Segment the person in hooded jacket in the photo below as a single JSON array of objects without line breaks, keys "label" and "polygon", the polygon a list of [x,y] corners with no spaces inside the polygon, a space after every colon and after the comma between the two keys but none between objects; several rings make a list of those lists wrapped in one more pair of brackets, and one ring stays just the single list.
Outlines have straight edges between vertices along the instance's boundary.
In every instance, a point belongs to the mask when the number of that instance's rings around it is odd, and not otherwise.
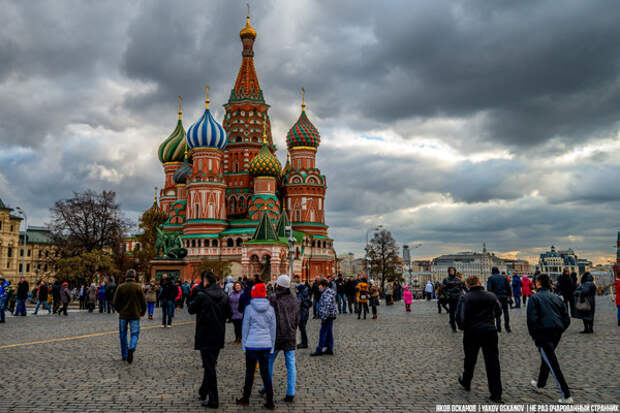
[{"label": "person in hooded jacket", "polygon": [[615,274],[615,301],[617,309],[617,322],[619,328],[620,326],[620,273]]},{"label": "person in hooded jacket", "polygon": [[156,294],[157,289],[153,283],[149,283],[145,290],[145,294],[147,309],[148,319],[151,320],[153,319],[153,315],[157,299],[157,292]]},{"label": "person in hooded jacket", "polygon": [[91,284],[88,290],[88,302],[87,300],[88,311],[92,313],[94,310],[96,306],[96,302],[97,298],[96,297],[97,292],[97,288],[95,283],[91,283]]},{"label": "person in hooded jacket", "polygon": [[356,287],[357,291],[358,313],[358,320],[360,319],[363,311],[363,319],[365,320],[368,312],[369,312],[368,304],[370,300],[369,285],[366,279],[362,278],[360,282]]},{"label": "person in hooded jacket", "polygon": [[319,284],[319,287],[321,291],[321,298],[319,304],[319,317],[321,320],[321,326],[318,345],[315,351],[310,356],[333,355],[334,340],[333,333],[333,323],[337,316],[337,307],[335,299],[335,291],[329,288],[329,283],[326,279],[322,279]]},{"label": "person in hooded jacket", "polygon": [[62,304],[62,308],[58,311],[58,315],[64,314],[66,316],[68,315],[67,310],[68,305],[70,302],[72,297],[68,287],[68,283],[64,282],[61,287],[60,294],[60,300]]},{"label": "person in hooded jacket", "polygon": [[[532,281],[528,276],[524,274],[521,279],[522,285],[522,295],[523,305],[526,305],[527,299],[532,296],[534,286],[533,285]],[[538,271],[535,275],[535,276],[539,274]]]},{"label": "person in hooded jacket", "polygon": [[299,311],[300,315],[299,320],[299,328],[301,336],[301,343],[297,345],[297,349],[304,349],[308,348],[308,340],[306,328],[307,322],[309,318],[309,311],[312,306],[312,300],[310,297],[309,288],[305,283],[301,283],[297,285],[297,300],[299,304]]},{"label": "person in hooded jacket", "polygon": [[563,272],[558,278],[558,288],[561,296],[562,296],[565,306],[570,310],[570,314],[574,314],[574,295],[576,286],[573,282],[570,272],[569,268],[564,268]]},{"label": "person in hooded jacket", "polygon": [[441,288],[441,292],[445,295],[445,301],[447,302],[449,315],[449,322],[453,332],[457,332],[455,317],[457,305],[460,298],[463,293],[464,285],[462,281],[457,277],[456,268],[452,267],[448,267],[448,277],[444,278]]},{"label": "person in hooded jacket", "polygon": [[405,285],[403,295],[403,300],[405,304],[406,313],[411,311],[411,306],[413,298],[413,297],[408,285]]},{"label": "person in hooded jacket", "polygon": [[512,280],[512,288],[514,300],[514,307],[517,308],[521,308],[521,296],[522,292],[521,291],[522,283],[521,279],[518,274],[514,274]]},{"label": "person in hooded jacket", "polygon": [[257,361],[265,390],[265,402],[264,407],[271,410],[275,409],[272,384],[269,372],[269,358],[274,351],[277,327],[275,312],[266,297],[266,285],[260,281],[252,286],[250,305],[245,308],[242,329],[242,343],[246,361],[246,371],[244,388],[242,397],[236,400],[237,405],[248,406],[254,379]]},{"label": "person in hooded jacket", "polygon": [[224,291],[228,296],[230,293],[233,289],[233,285],[234,285],[232,276],[227,276],[226,279],[226,281],[223,288],[224,288]]},{"label": "person in hooded jacket", "polygon": [[5,323],[5,312],[10,285],[10,284],[4,277],[0,277],[0,323]]},{"label": "person in hooded jacket", "polygon": [[202,275],[202,283],[194,293],[192,300],[188,304],[188,313],[196,314],[195,349],[200,351],[204,372],[203,380],[199,390],[199,396],[204,407],[219,408],[219,398],[217,382],[216,366],[220,351],[224,346],[226,321],[231,315],[231,309],[228,295],[217,285],[217,277],[210,271],[204,271]]},{"label": "person in hooded jacket", "polygon": [[552,283],[548,275],[539,273],[535,279],[538,292],[530,298],[527,307],[527,323],[528,331],[541,355],[541,364],[538,379],[530,381],[535,390],[545,387],[550,371],[560,390],[562,397],[558,402],[564,404],[574,403],[569,389],[559,365],[555,352],[563,333],[570,326],[570,318],[567,310],[561,299],[551,292]]},{"label": "person in hooded jacket", "polygon": [[35,315],[38,314],[39,307],[43,304],[43,308],[47,309],[49,314],[51,314],[51,308],[47,301],[49,296],[49,292],[47,284],[43,281],[42,280],[39,287],[38,296],[38,301],[33,314]]},{"label": "person in hooded jacket", "polygon": [[582,319],[584,326],[584,330],[580,333],[585,334],[593,334],[593,326],[595,311],[595,305],[596,285],[594,284],[592,275],[587,271],[582,277],[580,286],[575,291],[575,306],[574,317],[577,318]]},{"label": "person in hooded jacket", "polygon": [[[505,275],[500,274],[498,267],[492,267],[492,274],[487,281],[487,291],[494,293],[501,305],[503,316],[504,314],[504,325],[506,332],[511,333],[508,305],[508,302],[512,295],[511,285]],[[496,316],[496,320],[497,332],[501,332],[501,314]]]},{"label": "person in hooded jacket", "polygon": [[97,291],[97,297],[99,304],[99,312],[102,313],[105,311],[106,305],[106,288],[105,283],[102,282],[100,286]]},{"label": "person in hooded jacket", "polygon": [[239,304],[242,293],[243,293],[241,284],[238,282],[234,282],[232,289],[228,294],[231,311],[231,319],[234,326],[235,339],[234,344],[240,344],[242,339],[242,327],[243,313],[239,309]]},{"label": "person in hooded jacket", "polygon": [[26,301],[28,297],[29,289],[29,285],[23,276],[21,276],[17,286],[17,307],[14,314],[16,316],[27,316],[26,307]]},{"label": "person in hooded jacket", "polygon": [[107,312],[108,314],[116,312],[112,303],[117,287],[117,284],[112,280],[106,286],[106,302]]}]

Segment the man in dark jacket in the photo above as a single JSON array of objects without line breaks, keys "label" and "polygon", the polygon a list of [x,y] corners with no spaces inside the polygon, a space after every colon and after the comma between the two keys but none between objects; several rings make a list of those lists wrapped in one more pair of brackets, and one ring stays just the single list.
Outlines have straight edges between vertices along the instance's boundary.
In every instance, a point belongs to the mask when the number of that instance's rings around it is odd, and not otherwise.
[{"label": "man in dark jacket", "polygon": [[299,304],[300,309],[300,313],[299,328],[301,336],[301,343],[297,347],[297,349],[304,349],[308,348],[308,341],[306,329],[306,325],[309,318],[309,310],[312,305],[312,301],[310,297],[309,291],[309,287],[303,283],[297,284],[297,300]]},{"label": "man in dark jacket", "polygon": [[34,312],[35,316],[38,313],[39,308],[42,304],[45,309],[47,309],[49,314],[51,314],[51,309],[47,301],[48,300],[49,292],[47,284],[43,281],[42,280],[39,287],[38,296],[38,301]]},{"label": "man in dark jacket", "polygon": [[287,371],[287,384],[286,395],[283,401],[291,403],[294,399],[295,394],[296,374],[295,354],[296,342],[296,333],[300,318],[300,307],[296,297],[290,293],[290,278],[284,274],[278,277],[276,286],[275,293],[268,298],[274,310],[276,317],[276,336],[274,350],[269,359],[269,373],[273,380],[273,365],[277,356],[281,350],[284,352],[285,360],[285,364]]},{"label": "man in dark jacket", "polygon": [[344,286],[344,290],[346,295],[348,306],[349,313],[352,314],[356,311],[357,304],[356,299],[356,284],[355,280],[353,276],[349,276]]},{"label": "man in dark jacket", "polygon": [[60,290],[61,288],[60,281],[56,280],[53,285],[52,288],[53,310],[53,314],[57,313],[60,307],[61,302],[60,301]]},{"label": "man in dark jacket", "polygon": [[442,285],[442,293],[445,294],[447,305],[448,303],[449,321],[450,325],[452,328],[453,332],[457,332],[455,318],[456,308],[464,288],[463,282],[456,276],[456,269],[453,267],[448,267],[448,277],[444,278]]},{"label": "man in dark jacket", "polygon": [[[512,297],[512,292],[510,283],[505,275],[501,275],[497,267],[492,267],[492,273],[487,282],[487,291],[494,293],[500,303],[503,315],[504,315],[504,325],[507,332],[511,333],[510,325],[508,303],[509,297]],[[497,332],[501,332],[501,313],[496,315]]]},{"label": "man in dark jacket", "polygon": [[319,303],[321,295],[321,291],[319,287],[319,282],[320,278],[318,277],[317,277],[312,285],[311,290],[313,298],[313,316],[314,320],[319,318],[318,311]]},{"label": "man in dark jacket", "polygon": [[62,306],[61,310],[59,308],[58,314],[59,316],[63,314],[66,316],[68,315],[67,310],[67,308],[71,300],[72,296],[69,290],[67,282],[63,282],[61,287],[60,294],[60,299]]},{"label": "man in dark jacket", "polygon": [[[140,318],[144,316],[146,312],[146,305],[144,293],[142,288],[136,281],[136,271],[130,268],[126,273],[126,281],[116,289],[113,299],[113,305],[115,309],[119,314],[119,331],[122,360],[132,363],[135,350],[137,346],[140,330]],[[127,339],[128,325],[130,332],[130,341],[128,346]]]},{"label": "man in dark jacket", "polygon": [[339,313],[347,314],[347,303],[345,289],[345,281],[342,275],[343,274],[339,274],[335,281],[336,285],[337,299],[338,303],[338,307]]},{"label": "man in dark jacket", "polygon": [[28,283],[22,275],[18,283],[17,290],[17,306],[15,312],[15,316],[26,316],[26,301],[28,297],[29,287]]},{"label": "man in dark jacket", "polygon": [[106,285],[106,295],[107,313],[109,314],[112,312],[114,312],[114,308],[112,304],[113,298],[115,294],[116,288],[117,290],[117,285],[113,280]]},{"label": "man in dark jacket", "polygon": [[551,286],[551,280],[547,274],[539,274],[535,280],[537,291],[530,299],[527,306],[527,324],[529,333],[533,339],[541,355],[541,364],[538,379],[531,382],[534,387],[539,389],[544,387],[551,371],[561,391],[562,397],[558,403],[572,403],[573,400],[555,354],[555,349],[559,343],[563,332],[570,326],[570,319],[566,307],[558,296],[550,292]]},{"label": "man in dark jacket", "polygon": [[466,281],[469,291],[459,300],[456,318],[459,329],[464,330],[463,345],[465,357],[463,374],[458,381],[469,392],[479,350],[482,349],[486,370],[491,401],[501,403],[502,388],[498,344],[498,336],[496,327],[494,323],[496,315],[501,314],[500,304],[494,294],[484,291],[477,276],[469,276]]},{"label": "man in dark jacket", "polygon": [[224,346],[226,321],[231,315],[231,311],[228,297],[218,285],[216,275],[209,271],[202,273],[202,283],[195,296],[188,304],[188,312],[196,315],[195,349],[200,351],[204,372],[202,384],[199,390],[199,397],[203,401],[202,405],[211,408],[219,408],[219,400],[217,384],[216,364],[220,351]]},{"label": "man in dark jacket", "polygon": [[163,274],[161,279],[160,306],[162,310],[162,327],[171,327],[172,319],[174,315],[176,296],[178,295],[178,291],[177,287],[173,281],[169,278],[167,274]]},{"label": "man in dark jacket", "polygon": [[576,287],[572,280],[569,268],[564,268],[563,273],[558,278],[558,285],[560,294],[563,298],[564,303],[566,308],[570,310],[570,314],[574,314],[574,294]]}]

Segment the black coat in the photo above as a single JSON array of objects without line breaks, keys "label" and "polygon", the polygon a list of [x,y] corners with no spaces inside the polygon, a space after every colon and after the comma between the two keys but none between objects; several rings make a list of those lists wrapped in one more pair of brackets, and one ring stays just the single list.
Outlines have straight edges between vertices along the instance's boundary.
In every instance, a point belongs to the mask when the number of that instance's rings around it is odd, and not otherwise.
[{"label": "black coat", "polygon": [[546,289],[541,289],[528,300],[527,309],[527,323],[529,334],[535,339],[546,336],[550,331],[561,332],[565,331],[570,324],[570,318],[567,310],[564,304],[560,298]]},{"label": "black coat", "polygon": [[40,286],[38,296],[38,301],[43,302],[47,302],[49,293],[48,288],[46,284]]},{"label": "black coat", "polygon": [[276,317],[276,337],[274,349],[279,350],[288,351],[296,349],[296,333],[300,318],[300,307],[296,296],[292,294],[289,288],[278,290],[268,298],[274,310]]},{"label": "black coat", "polygon": [[512,291],[510,283],[506,276],[499,274],[495,274],[488,278],[487,285],[487,290],[495,294],[499,299],[506,298],[512,296]]},{"label": "black coat", "polygon": [[231,311],[228,297],[222,289],[216,285],[210,285],[205,288],[200,289],[194,299],[189,303],[188,310],[189,314],[196,314],[195,347],[196,350],[212,350],[224,348],[226,320],[231,316]]},{"label": "black coat", "polygon": [[171,279],[167,279],[166,281],[162,283],[161,287],[161,291],[159,299],[162,301],[175,301],[178,294],[178,289],[175,283],[173,283]]},{"label": "black coat", "polygon": [[300,320],[309,320],[309,310],[312,306],[312,301],[309,292],[309,288],[304,284],[299,284],[297,287],[297,300],[299,304],[300,308]]},{"label": "black coat", "polygon": [[596,287],[594,283],[591,275],[584,275],[581,280],[582,282],[580,286],[575,291],[574,295],[575,307],[578,301],[586,300],[589,302],[591,310],[589,311],[580,311],[575,308],[573,315],[576,318],[585,320],[590,321],[594,321],[595,307],[595,303]]},{"label": "black coat", "polygon": [[468,293],[462,296],[458,302],[456,314],[456,321],[459,328],[467,333],[485,333],[497,331],[495,321],[496,317],[501,314],[501,307],[496,296],[492,293],[485,291],[482,286],[471,287]]},{"label": "black coat", "polygon": [[465,288],[464,284],[458,277],[454,276],[449,276],[443,279],[441,290],[444,295],[445,295],[446,299],[451,300],[457,300],[461,297],[462,293]]},{"label": "black coat", "polygon": [[18,300],[23,300],[27,299],[29,290],[29,285],[27,281],[22,281],[24,282],[19,282],[18,285],[17,289],[16,296]]},{"label": "black coat", "polygon": [[356,284],[354,279],[350,278],[345,282],[345,284],[344,289],[347,296],[350,297],[355,297],[356,295]]},{"label": "black coat", "polygon": [[576,287],[571,278],[569,274],[563,274],[559,276],[558,281],[558,286],[561,294],[565,296],[569,296],[573,295],[574,292]]}]

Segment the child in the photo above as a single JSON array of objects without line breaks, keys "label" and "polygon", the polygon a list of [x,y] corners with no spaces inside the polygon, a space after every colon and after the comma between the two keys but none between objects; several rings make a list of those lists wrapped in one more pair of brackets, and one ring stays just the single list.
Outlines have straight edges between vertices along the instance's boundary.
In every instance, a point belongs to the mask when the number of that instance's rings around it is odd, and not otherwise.
[{"label": "child", "polygon": [[411,311],[411,305],[413,297],[408,285],[406,285],[403,294],[403,298],[405,305],[406,311],[409,312]]}]

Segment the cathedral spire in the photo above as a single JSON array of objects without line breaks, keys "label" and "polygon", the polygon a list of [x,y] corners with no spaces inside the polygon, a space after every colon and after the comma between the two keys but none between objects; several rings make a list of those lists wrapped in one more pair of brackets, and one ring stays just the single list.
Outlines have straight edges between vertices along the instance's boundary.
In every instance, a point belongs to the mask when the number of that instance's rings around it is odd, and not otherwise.
[{"label": "cathedral spire", "polygon": [[233,101],[246,100],[259,101],[264,103],[264,101],[256,73],[253,60],[254,53],[253,50],[253,45],[256,38],[256,32],[250,24],[249,5],[248,6],[248,13],[246,19],[246,26],[240,32],[240,37],[243,45],[242,56],[242,61],[235,84],[230,96],[229,103]]}]

